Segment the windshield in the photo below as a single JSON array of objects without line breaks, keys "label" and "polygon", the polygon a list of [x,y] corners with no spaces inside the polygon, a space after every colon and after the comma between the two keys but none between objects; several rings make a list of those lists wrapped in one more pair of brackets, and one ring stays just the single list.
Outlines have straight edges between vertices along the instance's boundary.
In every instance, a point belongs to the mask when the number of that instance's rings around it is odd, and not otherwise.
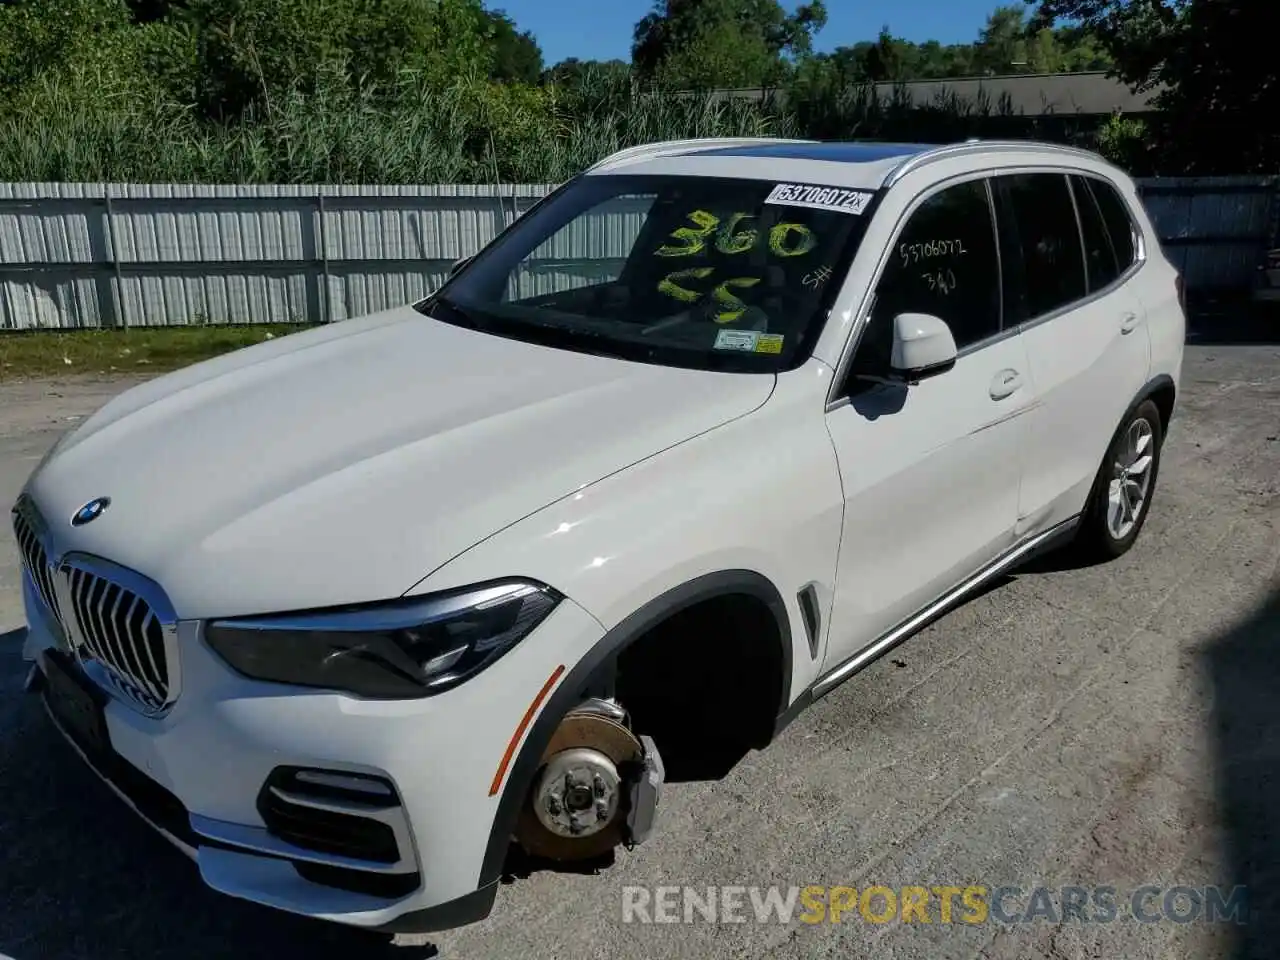
[{"label": "windshield", "polygon": [[800,364],[808,356],[868,221],[873,193],[813,184],[701,177],[592,175],[576,179],[519,220],[417,309],[435,318],[503,335],[632,360],[708,369],[752,372],[776,371]]}]

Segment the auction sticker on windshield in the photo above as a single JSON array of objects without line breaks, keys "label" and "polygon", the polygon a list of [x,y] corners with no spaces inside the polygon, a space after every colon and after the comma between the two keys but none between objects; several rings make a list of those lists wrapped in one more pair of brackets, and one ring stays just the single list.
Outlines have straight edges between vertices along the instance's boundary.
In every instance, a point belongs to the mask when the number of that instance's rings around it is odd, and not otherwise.
[{"label": "auction sticker on windshield", "polygon": [[783,334],[766,334],[755,331],[735,330],[720,330],[714,345],[715,349],[740,351],[767,354],[781,354],[784,338]]},{"label": "auction sticker on windshield", "polygon": [[786,205],[833,211],[856,215],[862,215],[873,196],[872,192],[825,186],[784,183],[778,183],[765,200],[766,204]]}]

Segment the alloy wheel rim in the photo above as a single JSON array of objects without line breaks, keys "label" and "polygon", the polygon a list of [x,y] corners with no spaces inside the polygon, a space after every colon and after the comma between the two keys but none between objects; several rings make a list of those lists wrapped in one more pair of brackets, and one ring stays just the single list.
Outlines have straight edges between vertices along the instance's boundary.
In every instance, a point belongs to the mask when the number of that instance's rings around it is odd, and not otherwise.
[{"label": "alloy wheel rim", "polygon": [[1106,520],[1108,532],[1113,539],[1121,540],[1130,534],[1141,518],[1148,499],[1154,459],[1154,430],[1148,420],[1139,417],[1130,424],[1116,453],[1108,489]]}]

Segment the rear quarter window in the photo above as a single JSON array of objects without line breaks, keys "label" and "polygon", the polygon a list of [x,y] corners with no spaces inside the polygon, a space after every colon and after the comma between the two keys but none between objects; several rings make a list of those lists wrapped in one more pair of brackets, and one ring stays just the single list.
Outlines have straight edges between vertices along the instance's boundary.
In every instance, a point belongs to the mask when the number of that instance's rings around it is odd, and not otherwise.
[{"label": "rear quarter window", "polygon": [[1091,292],[1102,290],[1115,282],[1123,270],[1092,190],[1083,176],[1071,176],[1072,191],[1075,198],[1083,240],[1089,288]]},{"label": "rear quarter window", "polygon": [[1116,257],[1119,271],[1123,273],[1137,261],[1137,229],[1128,206],[1113,185],[1095,177],[1082,177],[1098,206]]}]

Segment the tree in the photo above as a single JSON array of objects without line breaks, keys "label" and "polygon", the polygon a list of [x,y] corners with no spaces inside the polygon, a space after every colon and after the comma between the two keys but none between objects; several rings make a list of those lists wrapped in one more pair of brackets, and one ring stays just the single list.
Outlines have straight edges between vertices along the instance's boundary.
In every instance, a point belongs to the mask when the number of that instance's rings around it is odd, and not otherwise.
[{"label": "tree", "polygon": [[[1036,11],[1033,22],[1038,27],[1050,27],[1062,21],[1075,25],[1072,30],[1058,31],[1062,34],[1088,38],[1104,51],[1114,72],[1122,79],[1136,86],[1149,85],[1174,40],[1190,0],[1023,0]],[[1263,4],[1267,0],[1245,0],[1246,3]]]},{"label": "tree", "polygon": [[635,25],[632,63],[641,76],[675,86],[690,88],[766,86],[777,84],[786,73],[790,62],[811,52],[813,36],[826,24],[826,10],[821,0],[802,5],[789,16],[776,0],[658,0],[653,10]]},{"label": "tree", "polygon": [[1259,51],[1258,40],[1273,33],[1274,5],[1270,0],[1146,0],[1142,4],[1120,0],[1027,0],[1036,4],[1040,21],[1050,23],[1067,18],[1094,35],[1114,61],[1116,74],[1137,88],[1161,90],[1154,102],[1160,113],[1152,122],[1160,159],[1167,169],[1188,173],[1215,171],[1220,173],[1273,172],[1280,163],[1280,65]]},{"label": "tree", "polygon": [[1280,69],[1274,57],[1261,54],[1257,39],[1271,35],[1275,10],[1262,2],[1227,2],[1223,0],[1193,0],[1182,13],[1176,26],[1165,33],[1165,48],[1153,77],[1166,88],[1157,98],[1163,142],[1189,173],[1273,173],[1280,165]]},{"label": "tree", "polygon": [[[980,34],[975,53],[975,64],[979,72],[995,75],[1026,71],[1028,64],[1028,34],[1024,6],[1003,6],[997,8],[989,15],[986,23]],[[1051,33],[1048,41],[1052,43]]]},{"label": "tree", "polygon": [[915,71],[911,69],[915,51],[914,45],[893,36],[886,24],[881,30],[876,42],[867,50],[865,62],[867,78],[876,83],[906,80],[913,78]]},{"label": "tree", "polygon": [[589,78],[602,77],[618,79],[627,77],[631,71],[631,64],[618,59],[606,61],[589,60],[583,61],[576,58],[567,58],[545,71],[541,79],[543,83],[565,86],[574,86],[579,85]]},{"label": "tree", "polygon": [[443,85],[470,72],[489,75],[495,49],[488,42],[492,27],[479,0],[189,0],[186,18],[199,42],[197,100],[209,116],[233,119],[251,108],[270,111],[274,100],[293,90],[311,94],[326,84],[349,82],[391,88],[403,74],[412,73]]},{"label": "tree", "polygon": [[0,87],[20,84],[85,52],[102,36],[119,32],[129,25],[129,11],[123,0],[10,0],[0,5]]},{"label": "tree", "polygon": [[174,15],[180,15],[187,5],[185,0],[127,0],[134,23],[149,23],[161,20]]},{"label": "tree", "polygon": [[537,84],[543,72],[543,53],[533,34],[528,31],[520,32],[512,19],[503,10],[487,11],[490,28],[489,44],[492,48],[492,61],[491,76],[497,80]]}]

